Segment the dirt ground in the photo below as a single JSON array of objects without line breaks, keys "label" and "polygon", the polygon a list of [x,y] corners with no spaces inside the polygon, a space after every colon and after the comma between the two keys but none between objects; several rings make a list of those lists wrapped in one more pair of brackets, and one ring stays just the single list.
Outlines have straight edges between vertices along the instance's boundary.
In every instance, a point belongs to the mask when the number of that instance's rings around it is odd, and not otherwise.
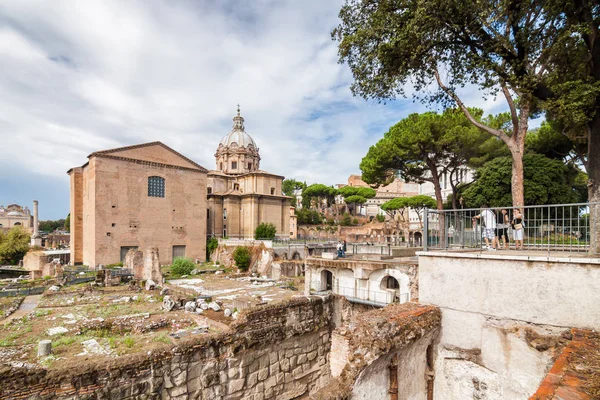
[{"label": "dirt ground", "polygon": [[222,274],[205,274],[183,279],[179,279],[168,281],[172,285],[180,286],[187,289],[194,289],[199,295],[210,296],[214,300],[222,303],[223,307],[238,311],[261,304],[274,303],[291,298],[296,295],[302,295],[304,288],[304,277],[290,278],[284,278],[278,281],[269,280],[265,280],[248,276],[230,277]]},{"label": "dirt ground", "polygon": [[[168,312],[162,309],[162,298],[157,291],[132,291],[126,286],[118,286],[91,291],[75,290],[47,294],[39,301],[36,308],[24,316],[0,325],[0,362],[13,362],[35,364],[50,367],[67,363],[75,357],[116,357],[126,354],[151,351],[160,346],[176,344],[183,335],[212,333],[218,331],[219,324],[210,324],[206,317],[180,310]],[[52,356],[37,358],[38,341],[48,339],[52,341]],[[99,345],[94,348],[98,353],[90,352],[86,354],[84,342],[95,339]],[[51,331],[57,327],[63,332],[55,333]]]},{"label": "dirt ground", "polygon": [[[181,308],[166,312],[162,307],[163,297],[158,290],[149,291],[133,289],[126,285],[111,287],[91,287],[88,283],[62,288],[56,292],[48,290],[37,300],[34,310],[18,310],[20,318],[0,322],[0,362],[39,365],[50,368],[78,360],[92,358],[112,358],[140,352],[151,352],[158,347],[176,345],[178,341],[191,335],[201,335],[226,330],[234,319],[223,312],[228,308],[233,313],[257,305],[281,301],[297,295],[302,295],[303,278],[285,279],[281,281],[257,280],[248,276],[235,276],[231,278],[224,274],[204,274],[183,279],[171,280],[169,284],[194,290],[199,296],[209,296],[221,306],[219,311],[208,309],[201,312],[188,312]],[[37,357],[38,343],[44,339],[52,340],[52,355],[44,357]]]}]

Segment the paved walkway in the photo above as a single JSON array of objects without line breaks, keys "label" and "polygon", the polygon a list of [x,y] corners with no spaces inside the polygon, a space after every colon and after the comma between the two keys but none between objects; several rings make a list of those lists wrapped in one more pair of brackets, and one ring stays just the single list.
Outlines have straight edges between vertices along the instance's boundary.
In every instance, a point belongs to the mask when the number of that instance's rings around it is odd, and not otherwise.
[{"label": "paved walkway", "polygon": [[35,309],[42,296],[43,295],[31,295],[25,297],[25,298],[17,310],[5,319],[6,320],[1,321],[5,324],[13,319],[22,317],[30,312]]}]

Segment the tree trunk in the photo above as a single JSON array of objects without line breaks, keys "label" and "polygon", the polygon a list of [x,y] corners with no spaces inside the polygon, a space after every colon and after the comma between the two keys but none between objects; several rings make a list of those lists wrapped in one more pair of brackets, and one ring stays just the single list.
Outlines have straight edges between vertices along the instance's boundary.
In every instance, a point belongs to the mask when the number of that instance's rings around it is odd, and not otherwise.
[{"label": "tree trunk", "polygon": [[[445,249],[446,243],[445,220],[443,210],[443,200],[440,183],[439,175],[436,166],[432,163],[434,165],[430,165],[432,176],[432,181],[434,186],[435,198],[436,196],[437,209],[440,211],[438,221],[438,231],[440,242],[441,247]],[[428,232],[424,232],[424,240],[427,240],[428,236]]]},{"label": "tree trunk", "polygon": [[590,218],[589,222],[590,236],[590,254],[600,254],[600,205],[593,205],[590,203],[600,203],[600,156],[598,156],[600,153],[600,111],[597,111],[594,117],[590,123],[590,127],[588,135],[588,197],[590,205]]},{"label": "tree trunk", "polygon": [[512,196],[513,207],[520,207],[524,206],[524,177],[523,154],[521,150],[517,148],[509,147],[511,152],[512,160],[512,178],[511,182]]}]

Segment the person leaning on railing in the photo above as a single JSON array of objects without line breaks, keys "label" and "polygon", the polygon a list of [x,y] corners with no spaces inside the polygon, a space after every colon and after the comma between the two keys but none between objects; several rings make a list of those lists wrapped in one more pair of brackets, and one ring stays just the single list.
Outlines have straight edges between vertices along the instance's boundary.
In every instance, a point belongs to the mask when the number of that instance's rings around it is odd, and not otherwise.
[{"label": "person leaning on railing", "polygon": [[[487,205],[483,203],[481,213],[473,217],[472,220],[481,219],[483,222],[484,227],[483,232],[483,237],[485,241],[487,250],[495,250],[496,244],[496,217],[493,211],[489,209]],[[489,245],[491,240],[491,246]]]},{"label": "person leaning on railing", "polygon": [[509,249],[508,229],[510,225],[510,222],[507,210],[502,208],[500,218],[501,218],[500,222],[496,225],[497,246],[498,250],[503,248],[507,250]]},{"label": "person leaning on railing", "polygon": [[515,241],[515,248],[518,250],[523,248],[523,229],[525,224],[522,213],[519,209],[515,209],[512,220],[511,225],[513,229],[513,238]]}]

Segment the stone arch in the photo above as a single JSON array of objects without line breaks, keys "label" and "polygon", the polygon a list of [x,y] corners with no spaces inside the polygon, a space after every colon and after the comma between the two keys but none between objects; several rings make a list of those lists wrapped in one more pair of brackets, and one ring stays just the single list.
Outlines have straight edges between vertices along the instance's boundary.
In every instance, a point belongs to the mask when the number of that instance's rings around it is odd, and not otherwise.
[{"label": "stone arch", "polygon": [[398,280],[394,277],[390,275],[385,275],[382,279],[380,283],[380,289],[398,289],[400,288],[400,284]]},{"label": "stone arch", "polygon": [[303,239],[307,237],[307,232],[305,228],[299,228],[298,231],[298,237],[299,239]]},{"label": "stone arch", "polygon": [[328,291],[333,290],[334,274],[330,271],[326,269],[323,269],[320,274],[321,276],[321,286],[320,290],[323,291]]},{"label": "stone arch", "polygon": [[15,221],[14,226],[21,226],[22,225],[21,222],[16,222]]},{"label": "stone arch", "polygon": [[422,246],[423,242],[423,234],[420,232],[414,232],[414,238],[415,246]]},{"label": "stone arch", "polygon": [[388,269],[375,271],[369,275],[369,286],[372,291],[380,294],[375,294],[375,296],[377,301],[381,301],[381,298],[385,298],[386,302],[403,302],[410,301],[411,297],[410,290],[410,276],[396,269],[390,268]]},{"label": "stone arch", "polygon": [[295,260],[301,260],[301,257],[298,251],[295,251],[292,256],[292,259]]}]

